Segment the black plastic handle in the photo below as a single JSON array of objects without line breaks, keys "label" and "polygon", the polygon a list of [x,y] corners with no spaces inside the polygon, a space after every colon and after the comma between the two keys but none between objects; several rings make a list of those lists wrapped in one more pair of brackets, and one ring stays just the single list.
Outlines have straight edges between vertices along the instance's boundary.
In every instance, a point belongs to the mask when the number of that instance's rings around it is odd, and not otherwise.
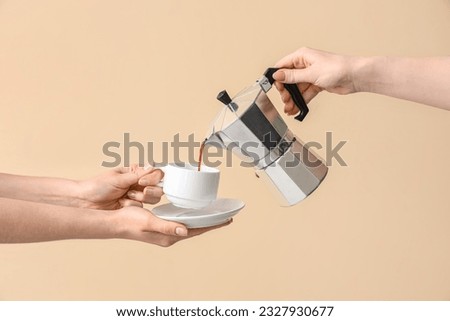
[{"label": "black plastic handle", "polygon": [[[286,89],[289,93],[294,103],[298,108],[300,112],[295,118],[296,120],[301,121],[305,118],[309,111],[309,109],[303,98],[303,97],[299,90],[297,86],[297,84],[283,84]],[[273,75],[276,71],[280,69],[281,68],[268,68],[264,74],[271,84],[274,82]]]}]

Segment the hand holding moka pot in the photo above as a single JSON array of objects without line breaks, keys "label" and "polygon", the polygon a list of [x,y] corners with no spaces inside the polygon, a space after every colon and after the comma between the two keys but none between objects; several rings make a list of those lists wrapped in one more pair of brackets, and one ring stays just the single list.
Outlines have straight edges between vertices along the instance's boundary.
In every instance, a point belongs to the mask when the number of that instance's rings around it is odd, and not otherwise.
[{"label": "hand holding moka pot", "polygon": [[[213,124],[211,133],[207,139],[206,144],[213,144],[226,149],[230,149],[241,159],[252,164],[259,178],[266,181],[280,199],[281,204],[285,206],[291,206],[304,199],[316,189],[327,174],[328,167],[291,132],[266,94],[274,82],[272,75],[278,69],[270,67],[255,84],[238,93],[232,100],[225,90],[216,97],[226,106],[219,114]],[[309,110],[300,92],[295,84],[284,84],[300,112],[295,118],[300,121],[304,119]]]}]

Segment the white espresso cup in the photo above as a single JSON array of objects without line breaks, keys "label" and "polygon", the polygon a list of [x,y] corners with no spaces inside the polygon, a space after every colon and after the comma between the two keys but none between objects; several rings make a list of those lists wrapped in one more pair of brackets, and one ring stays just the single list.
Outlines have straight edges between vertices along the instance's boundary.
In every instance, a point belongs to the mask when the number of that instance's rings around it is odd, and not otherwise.
[{"label": "white espresso cup", "polygon": [[164,173],[163,181],[157,185],[162,186],[167,199],[174,205],[178,207],[185,208],[199,209],[207,206],[217,198],[217,193],[219,184],[220,172],[218,169],[202,165],[199,172],[197,167],[189,164],[168,164],[168,165],[160,168]]}]

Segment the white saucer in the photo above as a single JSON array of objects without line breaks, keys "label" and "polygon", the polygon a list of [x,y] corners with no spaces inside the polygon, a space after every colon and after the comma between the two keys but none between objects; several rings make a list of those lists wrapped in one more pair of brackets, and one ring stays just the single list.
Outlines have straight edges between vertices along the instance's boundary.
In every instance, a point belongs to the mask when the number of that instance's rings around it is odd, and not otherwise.
[{"label": "white saucer", "polygon": [[235,199],[229,199],[224,198],[216,200],[206,207],[201,209],[189,209],[177,207],[170,203],[158,206],[152,209],[153,214],[162,219],[181,223],[185,225],[189,228],[197,228],[215,226],[226,222],[233,216],[239,212],[245,205],[243,201]]}]

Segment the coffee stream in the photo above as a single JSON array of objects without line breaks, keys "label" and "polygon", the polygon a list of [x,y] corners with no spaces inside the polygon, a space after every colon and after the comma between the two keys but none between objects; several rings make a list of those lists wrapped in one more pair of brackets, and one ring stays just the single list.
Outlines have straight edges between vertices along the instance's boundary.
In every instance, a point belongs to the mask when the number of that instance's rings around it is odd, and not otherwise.
[{"label": "coffee stream", "polygon": [[205,139],[202,143],[200,147],[199,157],[198,166],[198,171],[201,171],[201,166],[203,159],[203,152],[207,139]]}]

